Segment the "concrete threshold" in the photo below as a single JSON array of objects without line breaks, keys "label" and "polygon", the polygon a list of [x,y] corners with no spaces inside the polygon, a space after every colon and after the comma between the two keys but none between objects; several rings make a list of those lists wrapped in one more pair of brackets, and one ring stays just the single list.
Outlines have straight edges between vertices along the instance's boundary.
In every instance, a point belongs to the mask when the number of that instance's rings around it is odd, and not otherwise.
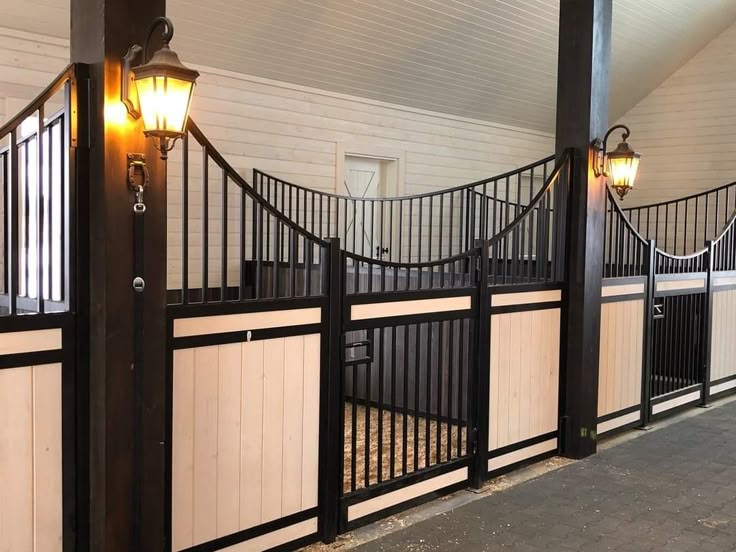
[{"label": "concrete threshold", "polygon": [[[467,504],[526,482],[576,462],[567,458],[555,457],[518,469],[508,474],[487,481],[480,490],[463,490],[387,518],[339,536],[335,543],[329,544],[317,543],[304,548],[304,552],[328,552],[338,550],[348,550],[403,529],[436,516],[444,514]],[[650,433],[702,414],[730,403],[736,400],[736,394],[712,401],[710,409],[694,408],[683,411],[671,417],[654,422],[650,431],[629,430],[601,441],[598,446],[598,451],[604,451],[629,441],[643,437]]]}]

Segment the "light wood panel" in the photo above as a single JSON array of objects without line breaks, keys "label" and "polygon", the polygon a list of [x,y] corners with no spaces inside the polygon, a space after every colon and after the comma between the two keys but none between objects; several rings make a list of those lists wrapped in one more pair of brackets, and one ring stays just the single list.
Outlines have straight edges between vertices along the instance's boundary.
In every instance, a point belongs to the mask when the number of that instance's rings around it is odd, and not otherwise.
[{"label": "light wood panel", "polygon": [[426,299],[361,304],[351,305],[351,320],[359,320],[432,313],[471,309],[471,296],[467,296]]},{"label": "light wood panel", "polygon": [[181,350],[175,351],[173,371],[172,536],[174,550],[180,550],[317,506],[320,379],[320,335],[315,334]]},{"label": "light wood panel", "polygon": [[489,411],[489,451],[558,430],[558,414],[560,313],[559,308],[495,315],[491,317],[490,397]]},{"label": "light wood panel", "polygon": [[62,330],[57,328],[52,329],[12,332],[8,332],[0,334],[0,355],[17,354],[41,351],[57,350],[62,348]]},{"label": "light wood panel", "polygon": [[0,552],[26,551],[41,552],[62,550],[62,461],[61,438],[62,423],[61,364],[0,369]]},{"label": "light wood panel", "polygon": [[622,301],[601,304],[601,336],[599,358],[598,417],[603,416],[640,404],[641,398],[644,318],[644,300]]},{"label": "light wood panel", "polygon": [[183,337],[262,329],[319,323],[321,319],[321,308],[309,308],[220,315],[178,319],[174,321],[174,337]]},{"label": "light wood panel", "polygon": [[734,333],[734,322],[736,318],[736,290],[713,292],[711,352],[711,382],[736,374],[736,339]]},{"label": "light wood panel", "polygon": [[431,492],[435,492],[468,479],[468,468],[464,467],[402,488],[349,506],[348,511],[348,521],[352,521],[373,513],[377,512],[422,496]]},{"label": "light wood panel", "polygon": [[547,290],[545,291],[493,294],[491,297],[491,306],[495,307],[517,305],[529,304],[545,302],[555,302],[561,300],[561,290]]}]

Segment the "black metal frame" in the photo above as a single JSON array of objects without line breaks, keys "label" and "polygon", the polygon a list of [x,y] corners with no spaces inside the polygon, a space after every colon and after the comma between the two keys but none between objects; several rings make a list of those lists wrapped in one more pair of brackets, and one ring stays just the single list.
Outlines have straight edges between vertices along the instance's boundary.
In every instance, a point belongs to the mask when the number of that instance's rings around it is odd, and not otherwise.
[{"label": "black metal frame", "polygon": [[[62,549],[67,552],[85,548],[87,540],[88,508],[88,399],[86,381],[86,365],[76,337],[84,330],[79,327],[77,294],[78,278],[78,203],[87,184],[83,174],[77,171],[77,158],[87,144],[77,135],[85,120],[79,104],[84,100],[84,81],[87,76],[87,65],[77,64],[66,67],[32,102],[0,128],[0,140],[8,139],[7,147],[0,148],[0,171],[4,212],[2,252],[4,262],[2,278],[3,291],[0,295],[0,334],[45,329],[60,329],[62,337],[60,350],[5,355],[0,358],[0,369],[55,363],[61,363],[62,523]],[[30,275],[30,233],[29,212],[32,207],[36,213],[36,274]],[[35,172],[35,205],[31,205],[30,180],[27,169],[31,161],[28,154],[31,141],[36,144]],[[21,124],[35,113],[39,119],[36,128],[22,139],[19,135]],[[55,269],[51,242],[59,243],[60,264],[58,282],[51,281]],[[46,117],[46,107],[50,100],[63,93],[61,109]],[[25,252],[25,269],[21,275],[20,231],[24,234]],[[36,297],[28,295],[31,278],[36,280]],[[23,148],[25,153],[24,170],[19,168],[19,152]],[[52,181],[58,185],[58,202],[54,201]],[[48,259],[44,264],[44,245],[49,248]],[[38,136],[42,136],[45,147],[38,148]],[[59,232],[58,240],[51,235],[56,226]],[[21,281],[27,293],[20,296]],[[54,297],[54,287],[58,287],[58,296]],[[51,175],[54,167],[58,167],[58,173]],[[24,216],[21,220],[21,203]]]}]

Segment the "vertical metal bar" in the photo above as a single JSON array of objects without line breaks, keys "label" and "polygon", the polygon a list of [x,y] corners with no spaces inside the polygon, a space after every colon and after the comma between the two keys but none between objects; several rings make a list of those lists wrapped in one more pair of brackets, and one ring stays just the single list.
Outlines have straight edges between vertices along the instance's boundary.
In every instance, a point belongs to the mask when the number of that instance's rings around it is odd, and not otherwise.
[{"label": "vertical metal bar", "polygon": [[[377,331],[379,335],[378,366],[378,408],[377,431],[377,482],[380,483],[383,479],[383,448],[384,438],[383,429],[384,400],[385,368],[384,364],[385,360],[384,355],[385,348],[384,343],[386,328],[379,328]],[[394,443],[392,439],[389,459],[390,463],[389,470],[393,475]],[[391,409],[392,415],[395,410],[395,402],[391,402]]]},{"label": "vertical metal bar", "polygon": [[298,237],[296,232],[290,225],[288,229],[289,245],[289,261],[288,288],[287,297],[296,297],[296,267],[298,248],[297,238]]},{"label": "vertical metal bar", "polygon": [[202,287],[202,296],[201,303],[208,303],[208,272],[209,268],[208,264],[209,258],[209,230],[208,226],[209,222],[209,183],[208,168],[209,160],[207,147],[203,145],[202,150],[202,228],[202,279],[201,283]]},{"label": "vertical metal bar", "polygon": [[[240,225],[238,270],[239,276],[239,298],[241,302],[246,299],[246,232],[247,224],[246,197],[245,188],[239,186],[240,196]],[[255,241],[255,234],[251,237]]]},{"label": "vertical metal bar", "polygon": [[421,353],[420,349],[421,341],[421,330],[422,324],[418,323],[414,325],[415,332],[415,352],[413,356],[414,362],[414,405],[415,409],[414,416],[414,440],[413,447],[414,473],[419,469],[419,419],[421,414],[420,393]]},{"label": "vertical metal bar", "polygon": [[[371,377],[373,360],[365,363],[365,397],[364,440],[365,444],[364,463],[364,480],[366,488],[370,485],[371,469],[371,458],[372,454],[371,443],[371,411],[372,407],[371,402],[372,379]],[[375,344],[375,331],[369,332],[371,341]],[[377,358],[374,349],[373,359]]]},{"label": "vertical metal bar", "polygon": [[9,194],[10,198],[10,221],[8,225],[7,237],[10,250],[10,265],[7,269],[8,279],[8,302],[9,314],[13,315],[17,314],[17,298],[19,291],[19,234],[20,230],[19,217],[19,173],[18,158],[17,129],[12,129],[10,133],[10,190]]},{"label": "vertical metal bar", "polygon": [[[402,437],[402,476],[408,473],[408,433],[409,399],[409,325],[405,324],[403,327],[403,348],[404,352],[403,365],[403,396]],[[415,408],[414,418],[416,418],[417,413]]]},{"label": "vertical metal bar", "polygon": [[44,286],[46,278],[44,267],[44,238],[47,228],[44,205],[46,200],[44,189],[44,184],[43,171],[44,173],[43,137],[45,128],[44,119],[44,106],[40,105],[37,113],[38,119],[36,133],[36,159],[37,163],[36,170],[36,279],[37,293],[36,310],[39,314],[44,312]]},{"label": "vertical metal bar", "polygon": [[181,230],[182,234],[182,248],[181,253],[182,259],[181,272],[182,290],[182,304],[189,304],[189,165],[188,161],[189,155],[189,134],[187,131],[182,138],[182,212]]},{"label": "vertical metal bar", "polygon": [[257,238],[256,259],[255,290],[255,299],[261,299],[263,291],[263,257],[264,245],[263,241],[265,228],[264,221],[264,207],[259,203],[254,200],[252,204],[254,208],[254,219],[256,222],[256,231],[253,237],[255,241]]},{"label": "vertical metal bar", "polygon": [[701,403],[703,405],[708,405],[710,401],[711,385],[711,356],[713,316],[713,276],[714,268],[713,263],[714,243],[710,240],[707,244],[708,249],[706,265],[707,271],[707,278],[706,289],[703,301],[705,311],[703,314],[704,322],[702,326],[703,336],[702,341],[703,345],[702,350],[702,356],[699,365],[703,367],[703,389]]},{"label": "vertical metal bar", "polygon": [[305,267],[306,271],[305,282],[305,296],[312,296],[312,281],[313,259],[313,252],[314,244],[311,239],[304,236],[303,240],[305,249]]},{"label": "vertical metal bar", "polygon": [[223,302],[227,300],[227,272],[228,268],[227,264],[228,256],[227,252],[228,242],[228,192],[227,188],[228,180],[227,172],[222,168],[221,183],[222,188],[221,192],[222,196],[221,213],[221,234],[221,295],[220,300]]},{"label": "vertical metal bar", "polygon": [[432,395],[431,391],[432,373],[432,322],[425,323],[426,331],[426,355],[425,359],[426,375],[425,403],[426,407],[425,420],[425,468],[431,466],[431,430],[432,408]]},{"label": "vertical metal bar", "polygon": [[279,266],[282,258],[281,253],[283,249],[282,239],[283,227],[283,223],[274,215],[272,225],[274,237],[273,242],[272,281],[272,290],[271,298],[279,298]]}]

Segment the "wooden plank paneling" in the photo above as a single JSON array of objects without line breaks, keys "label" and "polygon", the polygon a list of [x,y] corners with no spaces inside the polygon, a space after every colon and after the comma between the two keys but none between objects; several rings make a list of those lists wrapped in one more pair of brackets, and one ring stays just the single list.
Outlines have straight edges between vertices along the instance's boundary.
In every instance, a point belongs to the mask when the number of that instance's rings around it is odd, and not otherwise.
[{"label": "wooden plank paneling", "polygon": [[261,523],[263,455],[263,444],[264,378],[264,341],[257,341],[242,344],[242,356],[241,451],[240,524],[243,529],[257,525]]},{"label": "wooden plank paneling", "polygon": [[194,542],[193,524],[194,516],[194,397],[195,393],[194,374],[194,349],[174,351],[173,393],[172,456],[172,544],[174,551],[192,546]]},{"label": "wooden plank paneling", "polygon": [[736,318],[736,290],[713,292],[712,346],[711,351],[711,382],[736,374],[736,341],[733,334],[733,325]]},{"label": "wooden plank paneling", "polygon": [[603,303],[601,314],[601,342],[599,358],[598,416],[604,416],[640,404],[644,323],[643,314],[644,304],[643,300]]},{"label": "wooden plank paneling", "polygon": [[0,532],[3,552],[9,552],[19,550],[33,550],[33,394],[32,367],[24,367],[0,370],[0,488],[2,495],[0,502]]},{"label": "wooden plank paneling", "polygon": [[218,363],[218,348],[214,346],[195,349],[194,356],[194,462],[193,536],[195,544],[214,539],[217,535],[217,425]]},{"label": "wooden plank paneling", "polygon": [[241,405],[241,384],[242,344],[236,343],[218,347],[218,394],[217,403],[218,407],[217,426],[217,535],[222,536],[238,531],[240,523],[240,509]]},{"label": "wooden plank paneling", "polygon": [[284,339],[283,420],[283,432],[282,439],[283,461],[281,509],[281,514],[285,516],[301,510],[302,483],[301,478],[303,442],[304,374],[304,336],[294,336]]},{"label": "wooden plank paneling", "polygon": [[558,421],[559,351],[560,309],[547,309],[538,311],[531,311],[493,315],[491,321],[490,399],[489,410],[489,450],[493,450],[557,430]]},{"label": "wooden plank paneling", "polygon": [[41,552],[61,550],[62,536],[62,458],[61,423],[62,417],[61,364],[0,369],[0,552],[18,551]]},{"label": "wooden plank paneling", "polygon": [[281,517],[282,507],[283,467],[284,399],[284,339],[279,339],[265,341],[264,346],[264,359],[266,363],[264,368],[263,449],[261,509],[263,522],[274,520]]},{"label": "wooden plank paneling", "polygon": [[317,506],[318,500],[319,436],[320,382],[321,365],[320,360],[320,336],[316,335],[304,336],[304,356],[303,423],[302,455],[302,486],[301,509],[305,510]]},{"label": "wooden plank paneling", "polygon": [[33,454],[34,468],[33,472],[34,510],[34,545],[33,550],[37,552],[62,550],[62,419],[61,364],[33,366]]},{"label": "wooden plank paneling", "polygon": [[176,551],[315,507],[317,503],[319,450],[320,335],[315,334],[176,351],[174,357],[173,434],[172,537]]}]

